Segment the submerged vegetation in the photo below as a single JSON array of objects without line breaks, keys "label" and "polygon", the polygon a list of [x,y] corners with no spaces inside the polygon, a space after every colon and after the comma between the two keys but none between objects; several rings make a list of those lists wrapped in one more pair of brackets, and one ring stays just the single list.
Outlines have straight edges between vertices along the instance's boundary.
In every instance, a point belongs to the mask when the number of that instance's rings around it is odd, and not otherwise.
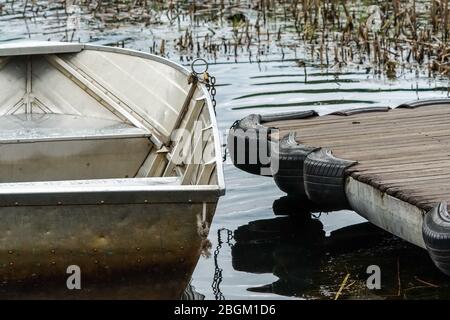
[{"label": "submerged vegetation", "polygon": [[[165,56],[170,54],[179,56],[181,60],[189,60],[199,55],[214,60],[224,57],[237,60],[243,57],[252,61],[258,61],[274,53],[278,57],[299,59],[299,66],[304,65],[306,61],[328,67],[352,64],[374,67],[377,72],[385,72],[389,76],[394,76],[398,67],[420,67],[432,74],[450,75],[450,49],[447,45],[449,34],[449,14],[448,1],[434,0],[395,0],[391,1],[361,0],[188,0],[183,1],[141,0],[57,0],[50,1],[29,0],[6,0],[0,4],[0,18],[39,20],[58,19],[58,28],[49,30],[44,35],[53,40],[74,41],[96,40],[95,31],[114,28],[118,30],[125,25],[137,25],[150,41],[138,49]],[[116,44],[125,46],[129,38],[125,36],[116,39]]]}]

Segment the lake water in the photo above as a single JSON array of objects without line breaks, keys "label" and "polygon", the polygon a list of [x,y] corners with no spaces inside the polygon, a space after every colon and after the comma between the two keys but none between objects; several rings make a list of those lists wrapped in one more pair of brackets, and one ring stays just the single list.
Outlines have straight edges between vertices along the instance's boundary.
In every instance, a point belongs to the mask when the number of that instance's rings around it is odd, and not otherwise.
[{"label": "lake water", "polygon": [[[323,213],[302,209],[302,204],[295,199],[287,199],[270,178],[255,176],[238,170],[227,161],[224,167],[227,192],[220,200],[209,237],[212,243],[211,257],[201,257],[192,279],[192,285],[198,293],[208,299],[279,299],[302,298],[327,299],[335,297],[347,273],[349,277],[342,291],[341,298],[431,298],[448,296],[450,282],[434,268],[426,252],[373,227],[354,212],[346,211]],[[310,58],[305,48],[289,45],[296,40],[283,33],[285,46],[270,40],[263,44],[254,44],[234,50],[222,47],[215,53],[206,51],[199,54],[210,62],[210,73],[217,78],[217,119],[220,130],[224,136],[233,122],[249,114],[314,109],[323,114],[342,109],[371,106],[396,106],[405,101],[448,96],[448,80],[430,77],[414,68],[396,70],[396,76],[389,79],[372,69],[352,64],[325,68],[317,65]],[[161,13],[159,24],[146,26],[142,21],[135,22],[107,23],[86,13],[75,4],[68,9],[61,6],[46,7],[41,0],[36,7],[23,8],[24,1],[0,1],[3,9],[0,18],[0,42],[24,38],[81,41],[119,45],[149,52],[163,53],[170,59],[188,65],[193,53],[177,50],[174,41],[188,30],[193,32],[194,39],[202,38],[213,29],[215,38],[227,37],[234,32],[226,20],[220,25],[200,21],[195,27],[186,27],[193,23],[187,18],[171,20]],[[368,290],[365,285],[368,265],[379,265],[382,273],[382,290]],[[269,29],[276,33],[282,23],[276,19]],[[161,40],[166,40],[165,49],[161,50]],[[254,10],[248,16],[254,20]]]},{"label": "lake water", "polygon": [[[312,213],[319,221],[315,235],[309,236],[309,219],[305,224],[304,217],[310,214],[305,210],[301,211],[301,203],[284,203],[285,210],[273,210],[281,207],[284,195],[275,185],[271,178],[250,175],[237,169],[232,164],[226,163],[224,168],[227,191],[226,197],[221,198],[210,234],[214,250],[218,244],[219,231],[223,242],[219,252],[216,266],[214,259],[201,258],[193,277],[193,286],[211,300],[217,292],[211,286],[216,267],[222,269],[221,293],[228,299],[273,299],[293,297],[316,298],[333,298],[347,272],[354,283],[347,296],[366,298],[433,296],[445,294],[445,290],[439,291],[420,282],[421,280],[442,286],[446,281],[434,268],[425,251],[368,226],[364,219],[355,213],[347,210],[322,214]],[[219,83],[217,116],[220,129],[225,132],[234,121],[252,113],[266,113],[283,111],[315,109],[322,114],[342,109],[369,106],[396,106],[406,101],[436,97],[445,97],[447,93],[447,81],[434,79],[406,71],[393,81],[364,70],[327,70],[311,66],[306,68],[308,76],[305,83],[304,69],[294,61],[278,61],[266,63],[218,64],[211,66],[211,73],[217,77]],[[378,292],[365,290],[366,268],[374,263],[382,268],[384,289]],[[238,230],[245,235],[227,242],[227,230],[234,232]],[[398,296],[398,272],[404,287]],[[293,213],[296,218],[276,216],[277,213]],[[296,103],[303,106],[284,107],[283,105]],[[336,239],[332,233],[337,230]]]}]

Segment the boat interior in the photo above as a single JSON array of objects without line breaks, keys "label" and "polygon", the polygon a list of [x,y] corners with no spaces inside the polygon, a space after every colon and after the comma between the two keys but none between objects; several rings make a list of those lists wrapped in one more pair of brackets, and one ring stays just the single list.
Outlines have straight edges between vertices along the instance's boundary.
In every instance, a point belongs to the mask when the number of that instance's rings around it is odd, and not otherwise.
[{"label": "boat interior", "polygon": [[209,185],[218,184],[216,165],[216,145],[214,139],[211,112],[203,85],[188,83],[188,74],[165,60],[114,48],[73,46],[70,52],[45,52],[41,54],[27,54],[27,48],[22,48],[19,53],[0,57],[0,183],[7,184],[15,183],[71,180],[76,181],[106,181],[110,179],[140,179],[147,184]]}]

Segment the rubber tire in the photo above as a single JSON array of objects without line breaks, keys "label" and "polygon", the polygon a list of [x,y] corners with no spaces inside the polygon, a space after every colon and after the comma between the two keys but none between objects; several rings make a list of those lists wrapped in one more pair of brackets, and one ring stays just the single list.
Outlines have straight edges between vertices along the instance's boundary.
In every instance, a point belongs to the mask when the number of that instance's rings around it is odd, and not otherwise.
[{"label": "rubber tire", "polygon": [[350,208],[346,197],[345,188],[345,172],[347,168],[357,162],[337,158],[332,155],[330,150],[324,149],[320,149],[309,154],[304,163],[304,179],[305,191],[311,201],[323,205],[331,210],[348,209]]},{"label": "rubber tire", "polygon": [[299,144],[295,140],[295,134],[291,133],[283,138],[280,142],[278,152],[272,156],[272,163],[274,162],[273,158],[278,155],[278,168],[275,173],[274,166],[271,167],[273,179],[280,190],[290,195],[295,195],[307,198],[305,191],[303,177],[303,168],[306,157],[313,151],[318,148],[309,147]]},{"label": "rubber tire", "polygon": [[391,108],[389,107],[364,107],[362,108],[348,109],[337,111],[330,113],[330,115],[349,116],[355,115],[358,114],[373,112],[387,112],[391,110]]},{"label": "rubber tire", "polygon": [[[263,163],[260,158],[260,143],[267,143],[266,149],[268,152],[267,156],[270,160],[270,141],[269,137],[271,129],[260,125],[260,116],[253,114],[243,119],[235,122],[229,131],[227,142],[229,153],[232,161],[235,167],[251,174],[260,175],[263,168],[265,168],[265,172],[270,173],[270,163]],[[255,163],[250,163],[250,157],[249,150],[250,146],[256,146],[257,157]],[[244,146],[244,163],[238,163],[238,151],[236,146]],[[266,141],[260,141],[260,130],[266,130],[268,134],[264,134]],[[253,128],[255,135],[249,135],[245,133],[249,130]],[[266,175],[270,177],[270,174]]]},{"label": "rubber tire", "polygon": [[428,212],[425,215],[422,225],[422,235],[429,254],[435,265],[446,275],[450,276],[450,216],[447,210],[447,203],[441,202]]},{"label": "rubber tire", "polygon": [[438,105],[450,105],[450,99],[446,98],[437,98],[439,99],[434,99],[416,100],[411,102],[400,104],[402,105],[397,106],[397,108],[402,108],[413,109],[421,107],[433,106]]},{"label": "rubber tire", "polygon": [[[313,110],[305,110],[307,111],[302,111],[279,113],[265,115],[251,114],[238,121],[235,122],[230,129],[227,141],[231,159],[234,165],[238,168],[249,173],[260,175],[262,175],[262,170],[264,170],[264,176],[271,176],[270,169],[270,160],[272,143],[269,136],[277,129],[262,125],[262,123],[298,119],[303,119],[318,116],[317,112]],[[256,146],[257,157],[255,163],[250,163],[249,146],[251,145]],[[237,163],[238,153],[235,146],[244,146],[244,163]],[[261,144],[265,144],[267,159],[260,159],[260,148]],[[251,129],[255,131],[253,136],[246,134],[246,131]],[[264,137],[262,142],[260,138],[262,134]]]}]

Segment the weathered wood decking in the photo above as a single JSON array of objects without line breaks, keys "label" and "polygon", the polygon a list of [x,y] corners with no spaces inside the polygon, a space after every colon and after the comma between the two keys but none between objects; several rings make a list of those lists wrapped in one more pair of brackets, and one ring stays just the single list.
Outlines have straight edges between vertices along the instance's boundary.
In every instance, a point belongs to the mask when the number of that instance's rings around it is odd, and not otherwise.
[{"label": "weathered wood decking", "polygon": [[347,169],[347,173],[357,180],[369,184],[379,190],[416,206],[424,210],[429,210],[442,200],[450,204],[450,104],[443,103],[415,108],[398,108],[387,111],[369,112],[345,116],[341,115],[328,115],[304,119],[264,123],[264,126],[279,128],[279,138],[295,130],[297,137],[297,142],[307,146],[322,147],[330,149],[336,157],[357,161],[357,164]]}]

